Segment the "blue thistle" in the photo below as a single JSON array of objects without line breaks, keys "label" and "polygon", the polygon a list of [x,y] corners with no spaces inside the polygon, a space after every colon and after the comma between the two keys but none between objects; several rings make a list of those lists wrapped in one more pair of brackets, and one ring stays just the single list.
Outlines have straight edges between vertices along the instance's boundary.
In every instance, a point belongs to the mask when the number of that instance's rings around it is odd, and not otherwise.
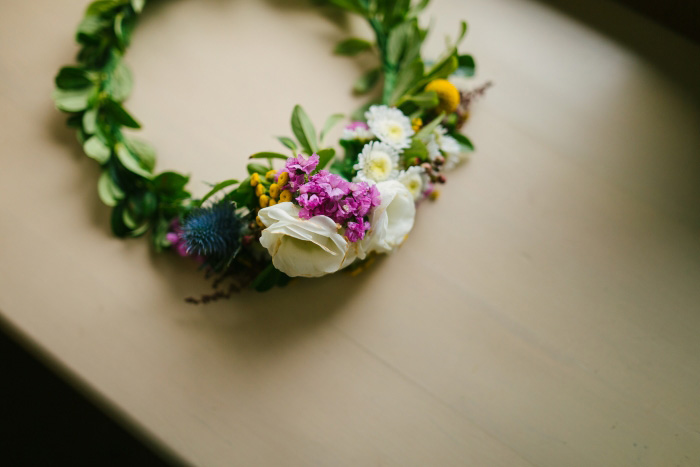
[{"label": "blue thistle", "polygon": [[185,241],[188,253],[201,255],[215,263],[228,263],[237,253],[241,243],[241,238],[242,221],[236,213],[236,204],[227,202],[221,202],[207,208],[197,208],[191,211],[185,219],[182,228],[182,236]]}]

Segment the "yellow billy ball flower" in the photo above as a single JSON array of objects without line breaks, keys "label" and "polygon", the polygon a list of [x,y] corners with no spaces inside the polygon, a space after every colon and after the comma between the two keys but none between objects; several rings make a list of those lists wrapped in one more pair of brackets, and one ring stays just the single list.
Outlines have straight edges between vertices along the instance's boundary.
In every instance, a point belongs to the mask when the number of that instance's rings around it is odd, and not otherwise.
[{"label": "yellow billy ball flower", "polygon": [[285,202],[293,200],[292,199],[292,194],[289,190],[285,190],[281,192],[279,201],[281,202]]},{"label": "yellow billy ball flower", "polygon": [[289,180],[289,176],[288,172],[285,171],[280,173],[278,179],[277,184],[281,187],[287,184]]},{"label": "yellow billy ball flower", "polygon": [[253,173],[250,178],[250,185],[254,187],[258,185],[259,183],[260,178],[258,173]]},{"label": "yellow billy ball flower", "polygon": [[256,216],[256,224],[260,227],[264,227],[264,225],[262,221],[261,220],[260,216]]},{"label": "yellow billy ball flower", "polygon": [[415,131],[413,132],[418,132],[422,126],[423,124],[423,122],[421,118],[417,117],[413,119],[412,118],[411,124],[412,122],[412,129]]},{"label": "yellow billy ball flower", "polygon": [[260,196],[264,194],[266,190],[265,189],[264,185],[263,185],[260,183],[258,183],[255,189],[256,196],[260,197]]},{"label": "yellow billy ball flower", "polygon": [[448,114],[454,112],[457,108],[460,102],[460,94],[456,87],[450,82],[444,79],[439,79],[431,81],[425,88],[425,91],[436,91],[439,101],[437,111],[443,111]]},{"label": "yellow billy ball flower", "polygon": [[277,201],[274,199],[270,199],[268,203],[268,206],[273,206],[277,204]]},{"label": "yellow billy ball flower", "polygon": [[271,198],[275,199],[279,198],[280,192],[280,185],[276,183],[272,183],[270,186],[269,191]]},{"label": "yellow billy ball flower", "polygon": [[277,171],[275,170],[271,170],[267,172],[265,176],[267,180],[273,180],[275,175],[276,175]]},{"label": "yellow billy ball flower", "polygon": [[263,194],[263,195],[259,197],[259,204],[261,208],[264,208],[268,206],[269,202],[269,198],[268,196]]}]

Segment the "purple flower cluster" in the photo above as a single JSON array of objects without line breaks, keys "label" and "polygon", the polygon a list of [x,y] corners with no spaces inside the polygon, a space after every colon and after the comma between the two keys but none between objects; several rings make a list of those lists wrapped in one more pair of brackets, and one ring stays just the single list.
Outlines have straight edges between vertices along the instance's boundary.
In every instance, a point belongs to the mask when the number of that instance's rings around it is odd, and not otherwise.
[{"label": "purple flower cluster", "polygon": [[286,169],[289,173],[289,182],[284,188],[298,194],[296,200],[300,207],[299,218],[308,219],[318,215],[327,216],[340,225],[345,227],[345,235],[352,243],[364,238],[365,234],[370,228],[370,224],[366,219],[372,208],[380,205],[380,195],[376,186],[363,182],[357,183],[349,182],[338,175],[332,174],[324,170],[309,177],[307,182],[305,176],[311,174],[318,164],[319,156],[313,155],[307,160],[301,156],[287,160]]},{"label": "purple flower cluster", "polygon": [[345,235],[351,242],[355,242],[363,238],[370,225],[365,219],[372,208],[380,205],[380,195],[375,185],[370,186],[364,182],[356,183],[348,182],[341,177],[324,170],[310,177],[308,182],[301,186],[296,201],[302,208],[299,213],[299,218],[306,219],[319,215],[323,215],[346,227]]},{"label": "purple flower cluster", "polygon": [[296,192],[306,181],[306,177],[317,167],[320,159],[318,155],[314,154],[307,159],[300,154],[296,157],[287,159],[285,167],[285,171],[289,173],[289,183],[282,189],[288,189],[292,192]]}]

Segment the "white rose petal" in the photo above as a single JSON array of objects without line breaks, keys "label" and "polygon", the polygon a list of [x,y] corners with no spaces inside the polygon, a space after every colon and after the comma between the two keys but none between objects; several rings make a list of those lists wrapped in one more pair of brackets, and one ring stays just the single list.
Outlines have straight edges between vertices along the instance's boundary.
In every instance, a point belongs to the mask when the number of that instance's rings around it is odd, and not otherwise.
[{"label": "white rose petal", "polygon": [[271,256],[274,267],[292,277],[317,277],[334,272],[350,264],[355,258],[349,256],[348,243],[343,236],[338,233],[336,223],[327,216],[315,216],[307,220],[300,219],[298,215],[300,208],[290,202],[284,202],[260,210],[259,215],[261,220],[266,227],[262,232],[260,240],[261,245],[266,248]]},{"label": "white rose petal", "polygon": [[388,253],[401,244],[413,227],[416,209],[413,196],[403,184],[395,180],[390,180],[376,185],[381,197],[381,204],[375,208],[370,216],[371,227],[364,239],[353,245],[354,255],[361,259],[371,252]]}]

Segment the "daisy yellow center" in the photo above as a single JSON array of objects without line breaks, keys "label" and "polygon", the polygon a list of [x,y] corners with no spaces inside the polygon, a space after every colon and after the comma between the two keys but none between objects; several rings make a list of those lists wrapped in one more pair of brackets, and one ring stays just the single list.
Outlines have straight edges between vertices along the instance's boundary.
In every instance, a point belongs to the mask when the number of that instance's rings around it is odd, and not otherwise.
[{"label": "daisy yellow center", "polygon": [[376,151],[371,153],[368,163],[367,170],[372,178],[379,181],[388,178],[388,177],[393,169],[393,164],[391,158],[387,153],[380,151]]},{"label": "daisy yellow center", "polygon": [[395,140],[399,140],[404,137],[404,132],[402,127],[398,124],[390,124],[387,129],[387,135],[390,139]]}]

